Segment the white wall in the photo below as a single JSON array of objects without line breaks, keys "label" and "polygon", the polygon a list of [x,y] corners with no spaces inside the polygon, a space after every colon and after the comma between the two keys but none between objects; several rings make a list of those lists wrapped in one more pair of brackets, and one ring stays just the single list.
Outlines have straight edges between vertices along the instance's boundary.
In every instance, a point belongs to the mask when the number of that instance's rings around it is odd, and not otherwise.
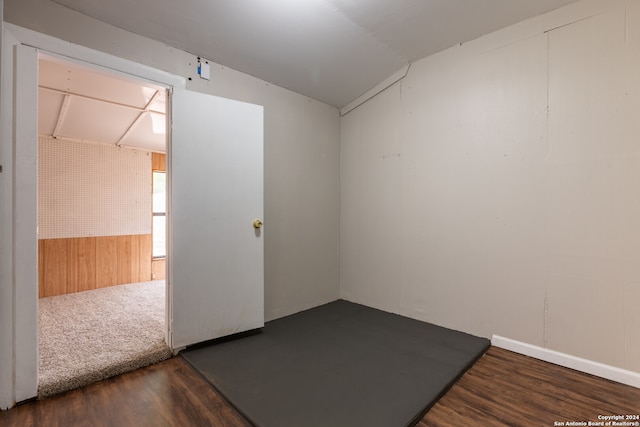
[{"label": "white wall", "polygon": [[[177,75],[192,78],[187,85],[188,89],[257,104],[264,106],[265,212],[264,222],[265,264],[265,316],[267,321],[331,301],[339,297],[338,277],[339,181],[339,112],[332,107],[220,65],[212,64],[212,80],[207,82],[198,78],[196,72],[196,56],[99,22],[47,0],[8,0],[4,5],[4,21]],[[11,162],[13,154],[11,127],[12,100],[3,93],[1,105],[3,109],[2,143],[0,147],[0,162],[6,171],[0,177],[0,197],[3,202],[0,208],[0,255],[0,375],[0,409],[12,403],[13,341],[12,304],[14,293],[12,281],[13,261],[10,247],[13,236]],[[11,88],[13,83],[6,67],[11,65],[3,63],[2,88]],[[4,49],[13,43],[5,32]]]},{"label": "white wall", "polygon": [[38,239],[46,239],[151,234],[152,188],[151,153],[131,148],[104,144],[97,144],[46,137],[38,137]]},{"label": "white wall", "polygon": [[640,1],[593,0],[580,2],[413,63],[406,78],[341,119],[341,288],[342,298],[486,337],[495,334],[640,373],[640,198]]}]

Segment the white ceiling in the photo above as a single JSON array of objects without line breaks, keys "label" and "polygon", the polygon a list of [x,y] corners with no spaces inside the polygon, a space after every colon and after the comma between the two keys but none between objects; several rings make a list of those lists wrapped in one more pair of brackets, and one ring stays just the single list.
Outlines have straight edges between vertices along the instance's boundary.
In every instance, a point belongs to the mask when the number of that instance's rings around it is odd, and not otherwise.
[{"label": "white ceiling", "polygon": [[42,55],[39,60],[38,129],[40,135],[68,140],[103,143],[140,148],[152,151],[165,152],[166,130],[165,118],[166,104],[166,90],[159,86],[132,80],[116,74],[51,57]]},{"label": "white ceiling", "polygon": [[105,22],[184,50],[337,107],[344,106],[408,64],[426,56],[569,3],[574,0],[136,0],[53,0]]}]

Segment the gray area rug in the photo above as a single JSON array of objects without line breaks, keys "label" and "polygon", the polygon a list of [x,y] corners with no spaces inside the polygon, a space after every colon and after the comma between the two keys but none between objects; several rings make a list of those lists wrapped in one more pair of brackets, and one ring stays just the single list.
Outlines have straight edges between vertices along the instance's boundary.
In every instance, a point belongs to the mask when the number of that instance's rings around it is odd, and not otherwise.
[{"label": "gray area rug", "polygon": [[345,427],[362,426],[397,427],[414,425],[448,388],[488,349],[490,342],[485,339],[341,300],[267,323],[261,333],[184,351],[180,354],[205,377],[233,405],[255,425],[262,427]]},{"label": "gray area rug", "polygon": [[171,352],[164,341],[165,319],[165,283],[163,280],[115,286],[77,293],[39,299],[39,378],[38,397],[42,398],[149,365],[171,357]]}]

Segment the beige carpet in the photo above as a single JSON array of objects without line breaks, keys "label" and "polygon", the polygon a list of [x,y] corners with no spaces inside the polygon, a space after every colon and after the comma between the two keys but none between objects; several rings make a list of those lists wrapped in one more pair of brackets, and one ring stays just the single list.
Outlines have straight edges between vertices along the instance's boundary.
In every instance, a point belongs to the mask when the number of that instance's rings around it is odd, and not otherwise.
[{"label": "beige carpet", "polygon": [[141,283],[122,285],[77,293],[39,299],[39,378],[38,397],[41,398],[79,387],[169,358],[171,353],[164,340],[165,322],[165,281],[154,281]]}]

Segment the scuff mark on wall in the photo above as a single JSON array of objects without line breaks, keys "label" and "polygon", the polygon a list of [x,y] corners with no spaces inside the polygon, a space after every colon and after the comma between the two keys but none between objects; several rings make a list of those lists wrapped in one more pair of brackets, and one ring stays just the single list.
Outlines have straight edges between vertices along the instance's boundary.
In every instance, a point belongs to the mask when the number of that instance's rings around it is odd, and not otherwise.
[{"label": "scuff mark on wall", "polygon": [[629,25],[628,18],[628,6],[629,5],[625,4],[625,8],[624,25],[624,34],[625,44],[628,44],[629,41],[628,36],[628,23]]}]

